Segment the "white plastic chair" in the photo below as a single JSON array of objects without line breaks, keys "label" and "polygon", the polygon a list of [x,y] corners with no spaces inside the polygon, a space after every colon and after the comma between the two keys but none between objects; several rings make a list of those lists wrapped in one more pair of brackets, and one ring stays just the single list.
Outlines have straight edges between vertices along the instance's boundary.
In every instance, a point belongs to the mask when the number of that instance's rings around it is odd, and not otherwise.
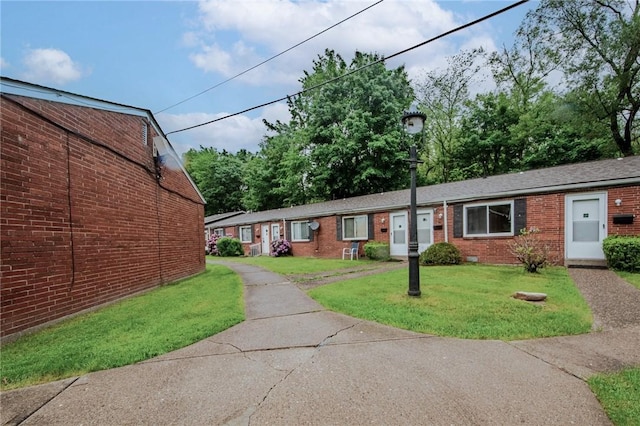
[{"label": "white plastic chair", "polygon": [[354,255],[357,260],[358,258],[359,246],[359,242],[352,242],[352,244],[350,248],[343,248],[342,255],[342,259],[344,260],[346,255],[350,255],[350,260],[354,260]]}]

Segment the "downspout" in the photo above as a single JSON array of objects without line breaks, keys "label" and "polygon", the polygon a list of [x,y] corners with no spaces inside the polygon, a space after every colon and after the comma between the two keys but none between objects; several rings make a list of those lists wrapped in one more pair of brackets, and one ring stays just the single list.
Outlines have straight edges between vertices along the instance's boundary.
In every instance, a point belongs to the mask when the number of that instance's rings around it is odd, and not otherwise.
[{"label": "downspout", "polygon": [[283,240],[287,240],[286,229],[286,220],[284,217],[282,220],[282,227],[283,225],[282,237]]},{"label": "downspout", "polygon": [[445,199],[443,203],[444,215],[444,222],[443,226],[444,232],[444,241],[448,243],[448,207],[447,202]]}]

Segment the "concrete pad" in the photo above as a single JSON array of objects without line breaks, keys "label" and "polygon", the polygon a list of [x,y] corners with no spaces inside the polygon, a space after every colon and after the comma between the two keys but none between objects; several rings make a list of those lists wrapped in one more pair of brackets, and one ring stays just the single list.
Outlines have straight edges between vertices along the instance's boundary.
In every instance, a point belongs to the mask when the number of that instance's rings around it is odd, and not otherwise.
[{"label": "concrete pad", "polygon": [[219,343],[231,345],[245,352],[250,351],[299,347],[315,347],[323,343],[327,339],[345,329],[352,327],[360,321],[350,317],[335,314],[324,311],[319,312],[247,321],[237,325],[210,338],[210,340]]},{"label": "concrete pad", "polygon": [[[182,360],[145,363],[86,375],[25,421],[23,425],[66,425],[73,424],[96,425],[125,425],[130,424],[185,425],[223,424],[252,413],[266,396],[271,388],[289,374],[289,370],[273,368],[270,363],[235,354]],[[309,358],[313,353],[314,349],[299,349],[278,352],[269,356],[282,358],[281,364],[290,368]]]},{"label": "concrete pad", "polygon": [[599,372],[614,372],[622,369],[640,365],[640,326],[591,333],[590,334],[511,342],[512,345],[524,351],[580,378],[586,379]]},{"label": "concrete pad", "polygon": [[73,378],[62,380],[40,385],[0,393],[0,420],[2,425],[18,425],[65,389],[78,378]]},{"label": "concrete pad", "polygon": [[291,283],[255,286],[245,286],[245,314],[247,319],[265,318],[278,316],[291,315],[324,310],[324,308]]},{"label": "concrete pad", "polygon": [[251,418],[251,424],[338,424],[447,425],[492,424],[558,425],[575,424],[606,425],[611,424],[585,383],[502,342],[492,341],[471,341],[437,338],[322,346],[311,360],[294,371],[273,389]]}]

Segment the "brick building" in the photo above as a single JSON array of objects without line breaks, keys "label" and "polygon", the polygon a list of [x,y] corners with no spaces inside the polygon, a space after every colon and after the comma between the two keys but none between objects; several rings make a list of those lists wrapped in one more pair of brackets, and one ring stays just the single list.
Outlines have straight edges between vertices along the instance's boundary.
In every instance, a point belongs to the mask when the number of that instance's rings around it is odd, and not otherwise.
[{"label": "brick building", "polygon": [[150,111],[90,98],[2,77],[1,110],[1,157],[0,218],[1,256],[1,336],[5,338],[64,317],[203,271],[205,266],[203,247],[204,200],[186,172]]},{"label": "brick building", "polygon": [[[537,228],[551,251],[551,258],[560,264],[603,263],[602,240],[609,235],[640,235],[640,156],[561,166],[417,188],[419,251],[424,251],[431,243],[445,241],[455,244],[461,251],[464,259],[486,263],[504,264],[517,263],[510,251],[509,245],[522,228]],[[211,222],[207,225],[215,232],[239,237],[245,246],[245,252],[249,254],[251,246],[263,253],[269,253],[269,241],[281,238],[291,241],[294,256],[341,257],[342,249],[350,247],[352,241],[360,241],[360,255],[365,242],[375,240],[389,243],[392,257],[406,257],[408,253],[409,189],[391,192],[246,214]],[[314,222],[315,232],[308,227]]]}]

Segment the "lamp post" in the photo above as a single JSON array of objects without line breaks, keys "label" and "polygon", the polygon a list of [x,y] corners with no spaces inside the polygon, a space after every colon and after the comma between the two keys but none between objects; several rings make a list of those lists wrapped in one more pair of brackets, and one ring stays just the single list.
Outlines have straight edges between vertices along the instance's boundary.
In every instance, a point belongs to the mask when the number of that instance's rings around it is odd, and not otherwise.
[{"label": "lamp post", "polygon": [[[417,164],[422,163],[417,157],[417,150],[414,140],[410,148],[410,155],[409,159],[411,180],[410,199],[410,220],[409,251],[408,255],[409,267],[409,285],[408,296],[421,296],[420,286],[419,267],[418,239],[417,235],[416,174]],[[418,111],[406,111],[402,117],[402,122],[406,133],[412,136],[419,133],[422,135],[426,115]]]}]

